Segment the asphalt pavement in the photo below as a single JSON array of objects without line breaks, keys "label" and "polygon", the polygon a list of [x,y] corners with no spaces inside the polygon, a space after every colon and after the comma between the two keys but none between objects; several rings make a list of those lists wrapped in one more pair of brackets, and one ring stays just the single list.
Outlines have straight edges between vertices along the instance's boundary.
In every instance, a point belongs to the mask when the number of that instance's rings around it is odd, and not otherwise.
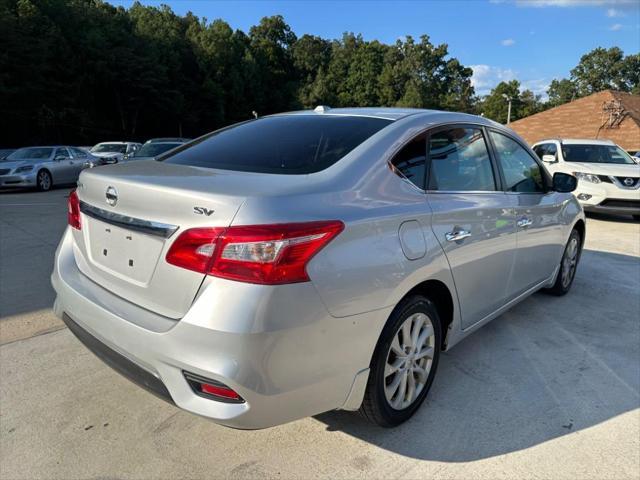
[{"label": "asphalt pavement", "polygon": [[166,404],[114,373],[84,348],[51,312],[54,295],[49,280],[55,249],[66,224],[66,198],[70,189],[58,189],[51,192],[0,192],[0,475],[1,479],[234,478],[364,478],[549,479],[553,478],[640,479],[640,224],[624,218],[588,217],[587,243],[572,291],[565,298],[535,294],[443,355],[435,382],[427,401],[412,420],[395,429],[379,429],[351,412],[329,412],[264,431],[239,431],[222,427]]}]

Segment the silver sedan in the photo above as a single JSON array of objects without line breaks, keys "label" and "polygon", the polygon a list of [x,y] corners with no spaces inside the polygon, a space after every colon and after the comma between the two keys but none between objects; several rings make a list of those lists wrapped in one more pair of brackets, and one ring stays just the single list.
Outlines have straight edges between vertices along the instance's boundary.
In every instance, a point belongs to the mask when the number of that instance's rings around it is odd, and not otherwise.
[{"label": "silver sedan", "polygon": [[44,146],[40,147],[29,147],[18,149],[0,161],[0,187],[36,187],[42,191],[47,191],[55,184],[68,184],[75,183],[83,169],[94,164],[97,159],[83,149],[70,146]]},{"label": "silver sedan", "polygon": [[237,124],[193,141],[154,162],[133,162],[84,171],[69,201],[69,225],[58,249],[51,281],[57,293],[54,310],[86,346],[127,377],[178,407],[235,428],[264,428],[333,409],[358,410],[378,425],[393,426],[409,419],[426,398],[443,351],[539,289],[561,296],[571,288],[585,237],[584,213],[572,193],[577,179],[563,172],[550,177],[524,141],[508,128],[483,118],[464,114],[408,109],[320,109],[276,115]]}]

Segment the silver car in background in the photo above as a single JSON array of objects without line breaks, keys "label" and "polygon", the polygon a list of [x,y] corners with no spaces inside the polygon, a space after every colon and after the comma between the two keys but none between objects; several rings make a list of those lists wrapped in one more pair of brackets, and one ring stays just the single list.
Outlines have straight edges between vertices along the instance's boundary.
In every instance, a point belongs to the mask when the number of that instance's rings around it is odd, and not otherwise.
[{"label": "silver car in background", "polygon": [[126,159],[134,154],[141,145],[142,144],[135,142],[113,141],[111,142],[106,142],[98,143],[90,149],[90,153],[95,156],[103,159],[104,164],[113,164]]},{"label": "silver car in background", "polygon": [[0,161],[0,187],[36,187],[42,191],[50,190],[54,185],[69,184],[76,182],[82,170],[96,160],[91,154],[80,148],[71,146],[44,146],[40,147],[25,147],[15,151]]},{"label": "silver car in background", "polygon": [[359,410],[377,425],[394,426],[408,419],[422,403],[433,382],[441,352],[541,288],[561,296],[571,288],[585,236],[585,217],[572,193],[577,179],[562,172],[550,178],[533,152],[511,130],[486,119],[471,115],[412,109],[323,109],[275,115],[234,125],[198,139],[155,162],[134,162],[84,171],[69,201],[69,224],[57,251],[52,279],[57,295],[54,310],[88,348],[130,379],[181,408],[231,427],[250,429],[268,427],[334,409]]}]

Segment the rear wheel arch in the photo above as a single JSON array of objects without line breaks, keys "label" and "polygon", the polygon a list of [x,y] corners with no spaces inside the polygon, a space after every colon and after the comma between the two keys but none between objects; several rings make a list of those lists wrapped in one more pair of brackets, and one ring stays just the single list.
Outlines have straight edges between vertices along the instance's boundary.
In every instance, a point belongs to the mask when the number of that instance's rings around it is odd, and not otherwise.
[{"label": "rear wheel arch", "polygon": [[415,286],[402,297],[401,301],[410,296],[415,295],[420,295],[425,297],[434,303],[441,321],[442,337],[441,349],[446,351],[446,347],[449,329],[453,321],[454,313],[454,299],[449,289],[446,284],[438,280],[426,280]]},{"label": "rear wheel arch", "polygon": [[586,227],[585,223],[583,219],[579,219],[574,225],[572,229],[573,230],[577,230],[580,235],[581,243],[580,247],[582,248],[584,245],[585,241]]}]

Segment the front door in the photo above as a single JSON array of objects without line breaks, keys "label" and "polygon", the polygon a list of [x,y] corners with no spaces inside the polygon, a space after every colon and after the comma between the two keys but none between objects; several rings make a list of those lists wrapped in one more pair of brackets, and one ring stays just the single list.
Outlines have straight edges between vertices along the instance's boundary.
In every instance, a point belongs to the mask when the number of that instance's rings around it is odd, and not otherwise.
[{"label": "front door", "polygon": [[446,255],[452,271],[459,301],[463,328],[472,326],[497,310],[506,302],[509,277],[515,262],[516,234],[513,198],[498,188],[496,168],[489,155],[484,128],[475,126],[448,126],[431,133],[428,140],[428,198],[432,211],[432,229]]}]

